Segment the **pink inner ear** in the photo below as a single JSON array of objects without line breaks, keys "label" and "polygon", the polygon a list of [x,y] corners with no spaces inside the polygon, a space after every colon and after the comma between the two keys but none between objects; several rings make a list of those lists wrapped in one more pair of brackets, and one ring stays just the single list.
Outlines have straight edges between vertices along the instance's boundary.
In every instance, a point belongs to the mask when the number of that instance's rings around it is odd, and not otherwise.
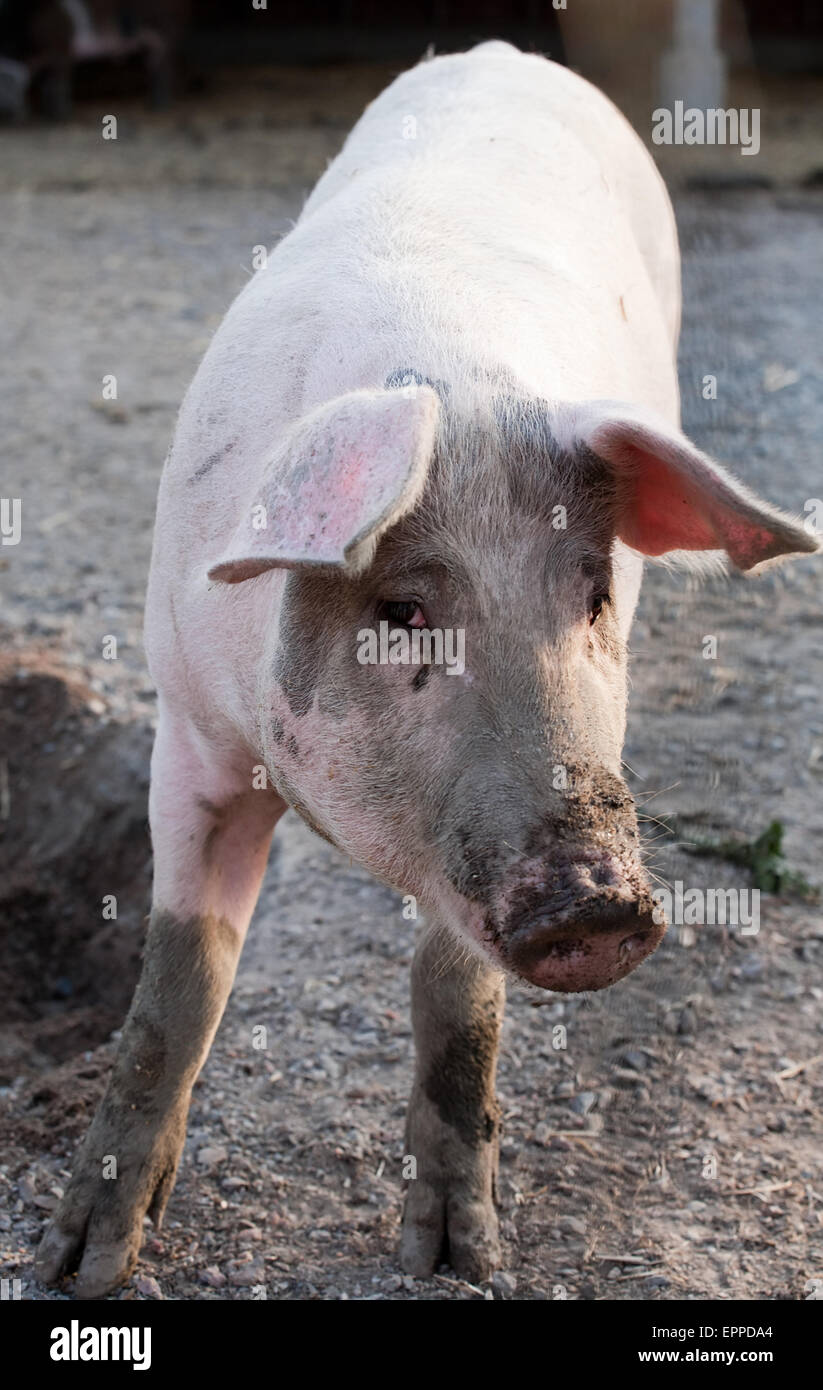
[{"label": "pink inner ear", "polygon": [[611,465],[618,492],[616,533],[627,545],[648,556],[658,556],[671,551],[725,551],[733,564],[744,571],[780,555],[813,552],[819,547],[801,524],[761,499],[700,451],[676,429],[630,402],[597,401],[573,407],[572,428],[576,438],[585,440],[594,453]]},{"label": "pink inner ear", "polygon": [[[337,445],[330,438],[326,443],[325,458],[312,457],[303,477],[292,490],[285,486],[275,500],[274,515],[271,522],[278,548],[297,557],[303,554],[319,559],[338,560],[352,537],[358,533],[372,515],[384,508],[393,479],[389,478],[380,486],[382,480],[375,476],[375,458],[364,451]],[[260,533],[260,548],[264,549],[271,545],[270,538]]]},{"label": "pink inner ear", "polygon": [[622,481],[625,490],[619,525],[620,537],[630,546],[649,556],[656,556],[672,550],[707,550],[723,548],[725,543],[721,535],[711,524],[705,511],[706,501],[698,487],[678,470],[647,451],[629,445],[625,450],[628,465]]},{"label": "pink inner ear", "polygon": [[[439,400],[432,388],[422,387],[412,395],[382,389],[357,391],[329,402],[297,422],[279,444],[264,467],[254,496],[249,500],[226,553],[207,570],[210,578],[235,584],[276,567],[287,568],[305,564],[350,565],[369,562],[369,547],[389,525],[416,505],[425,483],[436,436]],[[258,505],[264,504],[266,525],[256,526]]]}]

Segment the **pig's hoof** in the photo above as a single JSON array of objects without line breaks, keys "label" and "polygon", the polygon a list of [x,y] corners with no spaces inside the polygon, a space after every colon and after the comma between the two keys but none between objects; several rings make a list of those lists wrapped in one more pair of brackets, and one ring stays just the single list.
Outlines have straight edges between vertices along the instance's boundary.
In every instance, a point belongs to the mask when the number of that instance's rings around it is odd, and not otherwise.
[{"label": "pig's hoof", "polygon": [[432,1275],[441,1263],[447,1263],[461,1277],[474,1282],[488,1279],[501,1262],[497,1215],[492,1200],[462,1191],[458,1182],[435,1187],[419,1179],[411,1182],[406,1199],[399,1260],[406,1273],[419,1277]]},{"label": "pig's hoof", "polygon": [[104,1179],[97,1164],[79,1161],[68,1187],[44,1233],[35,1257],[35,1275],[44,1284],[57,1284],[65,1274],[78,1271],[71,1291],[81,1299],[99,1299],[114,1290],[130,1276],[136,1265],[143,1237],[143,1218],[147,1212],[158,1227],[174,1182],[184,1132],[181,1126],[172,1126],[142,1152],[133,1144],[95,1143],[91,1151],[122,1156],[120,1175]]},{"label": "pig's hoof", "polygon": [[114,1290],[128,1278],[136,1265],[142,1236],[142,1217],[116,1240],[102,1227],[95,1231],[92,1217],[87,1232],[79,1231],[73,1213],[61,1215],[59,1211],[44,1233],[35,1258],[35,1274],[43,1284],[55,1284],[79,1262],[79,1268],[72,1292],[80,1299],[98,1299]]}]

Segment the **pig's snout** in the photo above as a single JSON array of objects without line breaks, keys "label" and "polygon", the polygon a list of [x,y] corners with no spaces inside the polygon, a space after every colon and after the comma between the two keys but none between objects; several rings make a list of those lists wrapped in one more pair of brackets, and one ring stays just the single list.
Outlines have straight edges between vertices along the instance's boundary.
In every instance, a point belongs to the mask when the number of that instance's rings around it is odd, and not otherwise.
[{"label": "pig's snout", "polygon": [[528,903],[512,913],[499,945],[506,964],[522,977],[541,988],[561,992],[597,991],[612,985],[633,971],[659,944],[665,932],[665,921],[656,921],[647,881],[638,866],[627,873],[620,864],[607,858],[595,864],[566,865],[547,875],[545,890],[539,896],[531,890]]}]

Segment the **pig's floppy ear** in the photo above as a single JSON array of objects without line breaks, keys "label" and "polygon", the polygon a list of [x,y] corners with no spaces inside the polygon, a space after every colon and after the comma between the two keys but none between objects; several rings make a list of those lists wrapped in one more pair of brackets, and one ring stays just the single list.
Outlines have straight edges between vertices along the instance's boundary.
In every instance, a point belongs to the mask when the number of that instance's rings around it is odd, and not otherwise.
[{"label": "pig's floppy ear", "polygon": [[434,447],[440,400],[432,388],[421,386],[394,390],[358,390],[328,402],[294,424],[263,465],[255,496],[249,498],[242,520],[222,557],[208,571],[208,579],[236,584],[275,568],[293,568],[305,565],[337,565],[353,574],[369,566],[380,535],[417,503],[425,484]]},{"label": "pig's floppy ear", "polygon": [[733,565],[744,572],[778,555],[818,550],[818,542],[799,522],[757,497],[677,431],[640,408],[612,401],[598,401],[564,408],[562,434],[582,442],[612,467],[618,486],[617,534],[626,544],[650,557],[673,551],[725,551]]}]

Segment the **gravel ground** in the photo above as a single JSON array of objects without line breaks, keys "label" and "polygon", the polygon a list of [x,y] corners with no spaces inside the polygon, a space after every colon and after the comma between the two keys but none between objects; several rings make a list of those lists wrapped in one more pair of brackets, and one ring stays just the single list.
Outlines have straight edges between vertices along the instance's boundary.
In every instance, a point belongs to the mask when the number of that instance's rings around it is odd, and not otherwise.
[{"label": "gravel ground", "polygon": [[[161,1235],[148,1226],[142,1262],[121,1298],[344,1298],[798,1299],[823,1270],[823,1175],[821,1161],[823,927],[815,901],[764,893],[758,937],[714,927],[673,929],[651,962],[607,995],[559,998],[511,986],[498,1085],[506,1120],[500,1183],[508,1268],[491,1289],[464,1285],[447,1269],[428,1282],[404,1278],[396,1266],[403,1125],[412,1069],[407,977],[415,933],[395,898],[289,816],[283,821],[231,1003],[195,1092],[185,1156]],[[119,142],[104,145],[89,109],[64,131],[28,129],[0,133],[4,238],[0,423],[5,441],[2,494],[23,497],[24,543],[2,553],[1,773],[7,767],[11,813],[0,836],[1,898],[9,923],[0,1024],[0,1276],[21,1278],[24,1298],[66,1298],[33,1283],[32,1249],[68,1175],[71,1155],[103,1087],[115,1028],[134,980],[148,877],[144,784],[153,708],[139,637],[156,487],[178,404],[206,343],[245,276],[253,246],[282,234],[380,72],[326,90],[293,73],[258,78],[247,106],[216,101],[155,118],[127,110]],[[723,859],[686,853],[688,841],[752,840],[779,819],[791,869],[819,883],[823,829],[823,570],[812,558],[754,580],[695,581],[650,568],[636,625],[627,759],[659,875],[698,888],[747,886],[747,871]],[[681,372],[685,427],[764,495],[796,512],[822,492],[823,372],[819,320],[822,193],[786,188],[677,194],[686,286]],[[120,921],[100,926],[103,891],[119,892]],[[118,401],[100,401],[101,377],[117,374]],[[102,638],[117,635],[118,660],[102,660]],[[717,400],[701,399],[704,375],[717,375]],[[705,636],[718,637],[717,659],[703,659]]]}]

